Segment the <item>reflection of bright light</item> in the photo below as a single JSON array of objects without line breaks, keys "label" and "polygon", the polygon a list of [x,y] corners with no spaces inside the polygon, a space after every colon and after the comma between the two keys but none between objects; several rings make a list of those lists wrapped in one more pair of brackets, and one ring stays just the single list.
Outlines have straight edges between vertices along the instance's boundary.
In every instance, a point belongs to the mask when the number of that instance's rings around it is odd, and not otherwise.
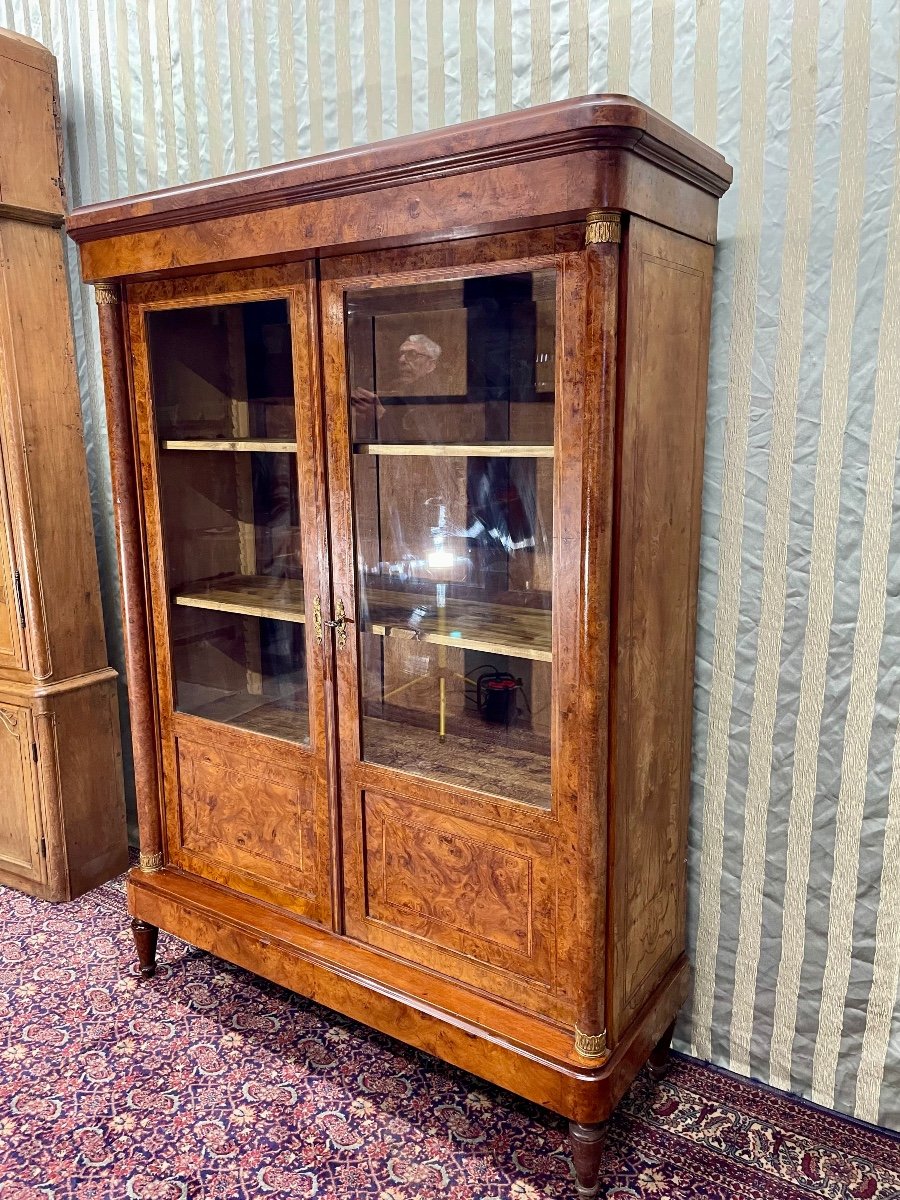
[{"label": "reflection of bright light", "polygon": [[450,550],[444,549],[436,549],[428,553],[427,558],[427,564],[429,571],[436,572],[445,572],[453,569],[455,560],[454,555]]}]

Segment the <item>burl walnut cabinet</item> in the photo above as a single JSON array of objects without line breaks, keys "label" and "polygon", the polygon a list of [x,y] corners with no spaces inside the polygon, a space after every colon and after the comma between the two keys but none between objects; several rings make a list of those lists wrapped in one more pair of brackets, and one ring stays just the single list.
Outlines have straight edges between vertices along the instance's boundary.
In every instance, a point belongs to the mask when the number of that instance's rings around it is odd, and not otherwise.
[{"label": "burl walnut cabinet", "polygon": [[160,927],[568,1117],[580,1196],[597,1194],[603,1124],[641,1067],[660,1063],[688,983],[684,907],[692,677],[711,279],[718,199],[732,178],[724,159],[640,104],[621,96],[583,98],[242,175],[76,210],[69,223],[86,279],[95,282],[103,349],[135,744],[142,856],[127,889],[142,971],[152,975]]},{"label": "burl walnut cabinet", "polygon": [[49,900],[68,900],[125,870],[127,858],[116,678],[107,661],[64,265],[62,227],[64,218],[54,56],[33,40],[0,30],[0,882]]}]

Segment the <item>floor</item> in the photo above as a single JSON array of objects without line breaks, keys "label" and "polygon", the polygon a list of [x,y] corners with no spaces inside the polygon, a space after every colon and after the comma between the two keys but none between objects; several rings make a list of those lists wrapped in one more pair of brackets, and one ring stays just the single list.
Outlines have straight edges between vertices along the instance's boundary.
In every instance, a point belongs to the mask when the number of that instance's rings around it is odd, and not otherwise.
[{"label": "floor", "polygon": [[[146,984],[137,974],[120,880],[69,906],[53,907],[0,887],[0,1200],[180,1200],[184,1198],[326,1200],[379,1197],[383,1200],[533,1200],[574,1196],[562,1122],[551,1115],[163,935],[158,978]],[[604,1173],[612,1200],[704,1197],[716,1200],[897,1200],[900,1196],[900,1137],[850,1122],[685,1059],[677,1059],[662,1085],[641,1077],[613,1122]]]}]

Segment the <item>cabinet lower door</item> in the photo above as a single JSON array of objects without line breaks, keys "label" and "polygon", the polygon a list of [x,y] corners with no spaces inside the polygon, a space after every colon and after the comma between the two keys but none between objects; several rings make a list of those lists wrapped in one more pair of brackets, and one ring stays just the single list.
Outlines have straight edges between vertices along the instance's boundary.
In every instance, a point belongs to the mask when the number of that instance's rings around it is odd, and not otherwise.
[{"label": "cabinet lower door", "polygon": [[236,291],[214,278],[185,281],[182,290],[146,284],[129,293],[153,578],[152,583],[163,741],[168,859],[186,870],[322,921],[330,912],[323,703],[322,661],[311,618],[318,611],[320,518],[316,511],[318,443],[310,395],[310,279],[304,270],[283,273],[283,286],[262,288],[258,274],[245,272]]},{"label": "cabinet lower door", "polygon": [[566,1014],[569,963],[564,956],[572,891],[564,819],[553,782],[558,765],[556,645],[574,615],[568,583],[558,592],[559,479],[556,468],[560,419],[557,389],[558,270],[554,256],[485,266],[399,271],[372,258],[372,274],[360,274],[358,259],[331,265],[323,291],[326,384],[330,416],[329,479],[333,531],[346,927],[351,935],[464,982],[552,1015]]},{"label": "cabinet lower door", "polygon": [[0,781],[2,785],[0,796],[0,870],[33,881],[44,879],[43,858],[40,851],[41,825],[39,817],[38,794],[32,747],[34,743],[31,712],[26,708],[0,703]]}]

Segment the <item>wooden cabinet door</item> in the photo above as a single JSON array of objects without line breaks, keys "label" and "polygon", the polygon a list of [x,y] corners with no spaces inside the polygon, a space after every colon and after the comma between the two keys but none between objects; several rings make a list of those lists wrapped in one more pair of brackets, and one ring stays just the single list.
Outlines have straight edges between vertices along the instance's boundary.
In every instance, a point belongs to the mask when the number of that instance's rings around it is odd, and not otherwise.
[{"label": "wooden cabinet door", "polygon": [[313,275],[304,267],[136,286],[128,291],[147,526],[163,757],[168,861],[188,871],[321,922],[331,913],[325,724],[324,659],[314,616],[319,612],[325,539],[318,424],[311,397],[316,375]]},{"label": "wooden cabinet door", "polygon": [[[587,316],[584,260],[562,230],[407,252],[385,252],[323,263],[322,303],[334,591],[333,599],[346,931],[357,938],[549,1016],[571,1016],[577,966],[579,849],[576,804],[581,765],[602,760],[600,729],[580,726],[583,515],[584,395],[582,354]],[[609,579],[596,581],[608,597]]]},{"label": "wooden cabinet door", "polygon": [[15,572],[12,540],[8,509],[2,449],[0,447],[0,669],[5,667],[21,671],[26,665],[25,651],[17,592],[18,585]]},{"label": "wooden cabinet door", "polygon": [[44,860],[40,852],[41,826],[38,811],[38,795],[32,749],[34,742],[31,712],[27,709],[0,702],[0,779],[2,786],[0,793],[0,869],[33,881],[40,881],[44,878],[43,869]]}]

